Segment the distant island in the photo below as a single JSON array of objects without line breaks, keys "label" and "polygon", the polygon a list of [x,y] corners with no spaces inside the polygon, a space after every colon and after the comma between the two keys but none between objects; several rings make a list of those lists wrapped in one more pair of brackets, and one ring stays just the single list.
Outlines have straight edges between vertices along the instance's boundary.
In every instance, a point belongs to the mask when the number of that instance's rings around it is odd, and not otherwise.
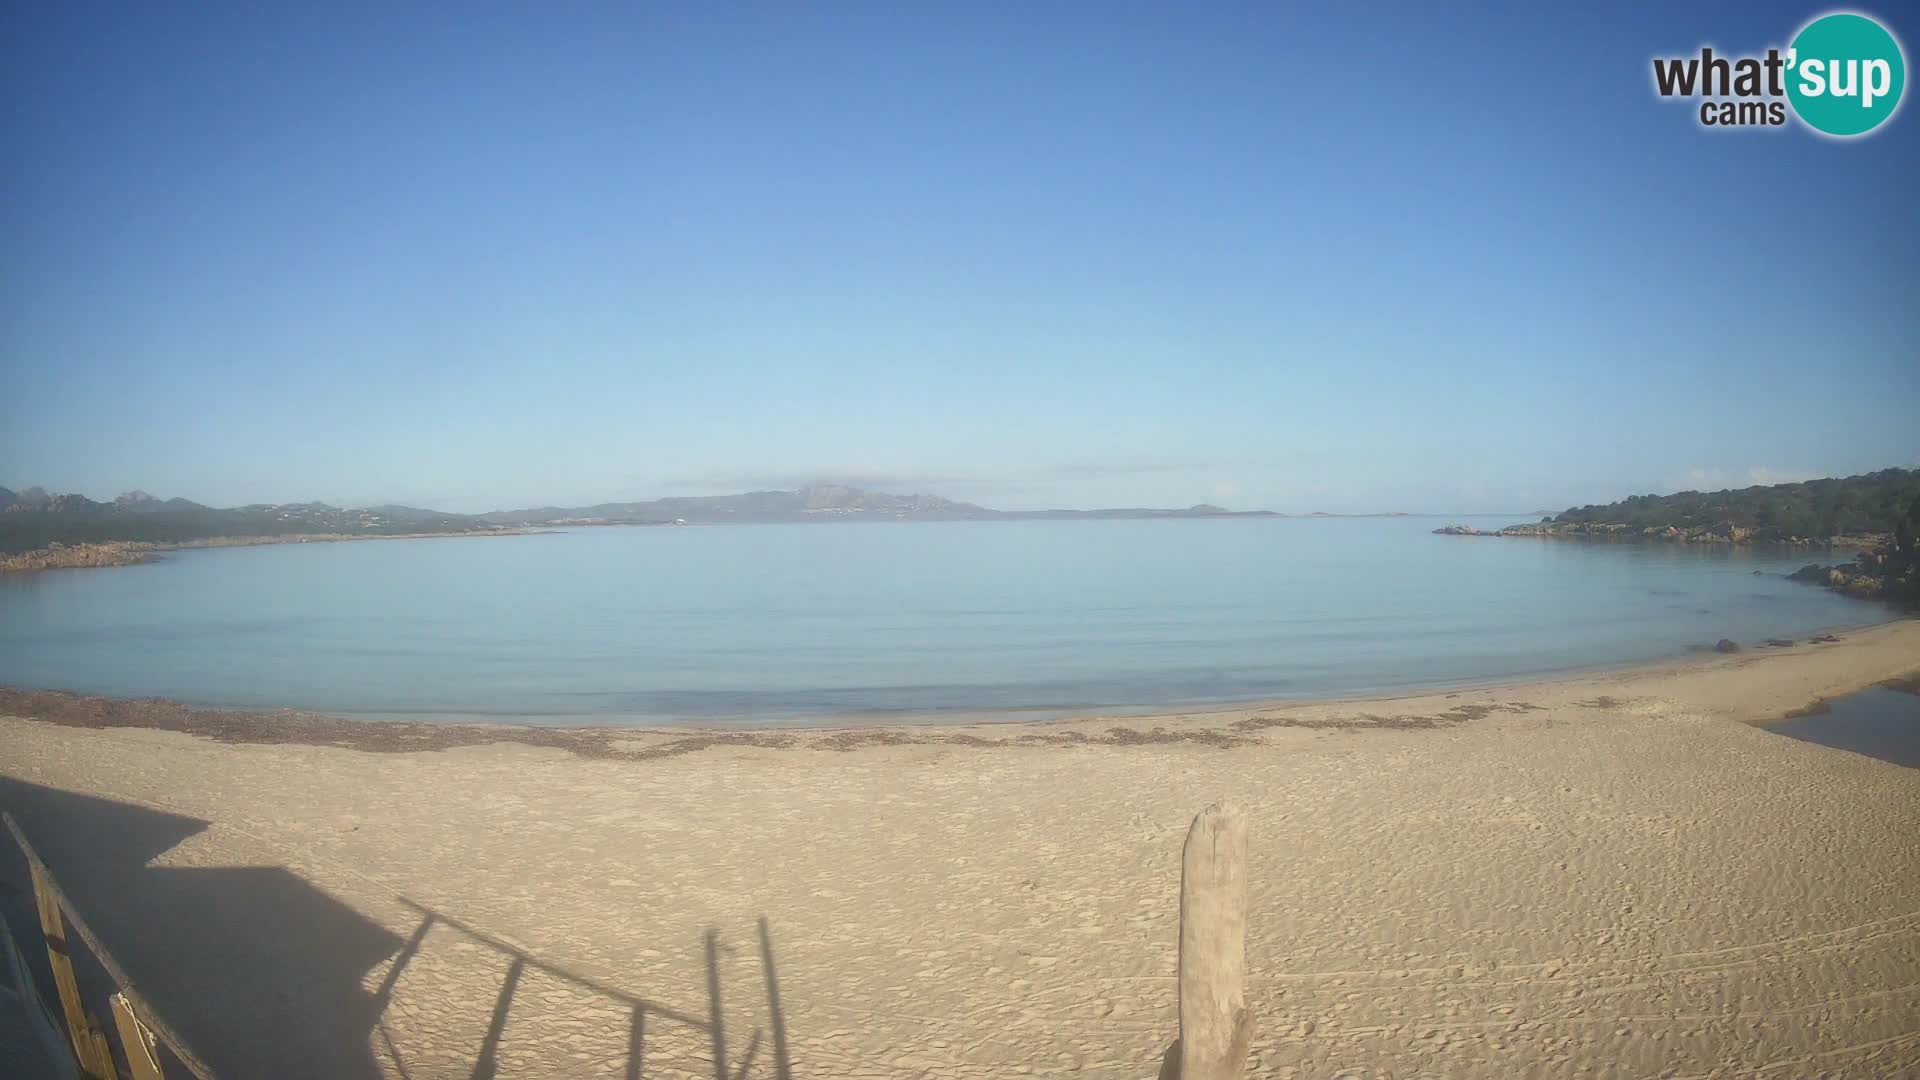
[{"label": "distant island", "polygon": [[1073,510],[1002,511],[925,494],[895,495],[841,485],[817,485],[790,491],[758,491],[733,495],[674,497],[638,502],[619,502],[572,508],[548,507],[494,512],[475,516],[477,521],[508,525],[784,523],[859,520],[884,521],[947,521],[1051,519],[1121,519],[1279,517],[1274,511],[1232,511],[1209,503],[1174,509],[1136,508]]},{"label": "distant island", "polygon": [[1920,470],[1893,468],[1856,476],[1716,491],[1634,496],[1616,503],[1578,507],[1533,523],[1488,530],[1453,524],[1433,531],[1443,535],[1702,544],[1861,548],[1852,564],[1805,566],[1792,577],[1860,596],[1888,598],[1912,605],[1920,601]]}]

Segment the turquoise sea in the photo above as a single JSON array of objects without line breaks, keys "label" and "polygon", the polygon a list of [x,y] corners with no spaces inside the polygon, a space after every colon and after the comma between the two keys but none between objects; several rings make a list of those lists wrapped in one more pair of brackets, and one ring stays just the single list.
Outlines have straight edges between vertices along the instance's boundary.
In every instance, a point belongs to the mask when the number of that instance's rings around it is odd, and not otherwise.
[{"label": "turquoise sea", "polygon": [[1663,658],[1727,637],[1746,644],[1890,618],[1888,610],[1782,578],[1820,553],[1432,536],[1437,518],[1066,521],[603,528],[530,536],[294,544],[175,552],[150,565],[0,577],[0,683],[251,708],[297,707],[353,715],[512,719],[539,723],[824,722],[906,713],[937,720],[981,711],[1117,709],[1356,694],[1504,679]]}]

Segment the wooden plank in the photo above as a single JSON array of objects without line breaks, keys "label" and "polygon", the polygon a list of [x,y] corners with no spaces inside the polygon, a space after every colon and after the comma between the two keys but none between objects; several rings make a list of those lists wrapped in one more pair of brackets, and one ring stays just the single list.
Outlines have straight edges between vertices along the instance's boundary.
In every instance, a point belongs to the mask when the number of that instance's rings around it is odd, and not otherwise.
[{"label": "wooden plank", "polygon": [[123,1052],[128,1062],[133,1080],[165,1080],[156,1055],[156,1041],[152,1033],[136,1014],[124,994],[116,993],[110,999]]},{"label": "wooden plank", "polygon": [[1183,852],[1178,983],[1180,1080],[1241,1080],[1252,1032],[1252,1019],[1245,1005],[1244,989],[1247,906],[1247,816],[1238,806],[1223,802],[1206,807],[1191,824]]},{"label": "wooden plank", "polygon": [[103,1034],[85,1009],[71,961],[58,896],[44,868],[36,863],[30,865],[38,915],[48,951],[50,963],[75,1055],[83,1073],[94,1080],[118,1080],[109,1047]]}]

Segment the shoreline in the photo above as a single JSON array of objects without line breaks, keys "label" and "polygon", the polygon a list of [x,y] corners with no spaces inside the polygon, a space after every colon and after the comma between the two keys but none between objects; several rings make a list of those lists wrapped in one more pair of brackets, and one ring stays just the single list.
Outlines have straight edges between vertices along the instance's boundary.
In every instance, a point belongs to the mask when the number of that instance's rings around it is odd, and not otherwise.
[{"label": "shoreline", "polygon": [[456,532],[385,534],[292,534],[280,536],[212,537],[172,542],[119,540],[73,543],[32,549],[0,557],[0,573],[32,573],[50,570],[123,567],[153,563],[157,554],[171,551],[309,543],[332,543],[377,540],[405,540],[538,535],[556,534],[562,530],[544,527],[505,528]]},{"label": "shoreline", "polygon": [[[224,1076],[318,1073],[377,1080],[618,1075],[640,1058],[638,1009],[645,1017],[645,1075],[711,1076],[723,1027],[735,1061],[783,1029],[799,1076],[999,1078],[1021,1071],[1120,1080],[1154,1075],[1175,1032],[1182,842],[1198,808],[1227,799],[1249,809],[1246,1004],[1255,1021],[1248,1075],[1634,1076],[1756,1074],[1794,1062],[1831,1075],[1907,1075],[1920,1067],[1920,770],[1762,729],[1796,707],[1920,672],[1920,619],[1844,632],[1836,642],[1698,656],[1502,686],[1206,712],[901,728],[725,731],[402,724],[286,714],[196,712],[168,703],[0,693],[0,806],[12,813],[154,1006]],[[765,993],[777,957],[779,1002]]]},{"label": "shoreline", "polygon": [[1829,699],[1877,685],[1908,685],[1920,675],[1920,619],[1898,618],[1887,622],[1857,625],[1786,646],[1758,646],[1731,653],[1692,652],[1652,661],[1497,681],[1430,686],[1393,692],[1169,707],[981,710],[943,722],[916,722],[927,713],[900,713],[863,723],[848,723],[845,716],[822,717],[823,724],[763,721],[724,725],[689,721],[631,725],[610,723],[536,724],[503,720],[388,719],[296,709],[229,709],[191,706],[163,697],[126,698],[0,686],[0,714],[68,728],[168,730],[223,743],[328,746],[378,753],[438,750],[503,743],[560,749],[588,758],[646,760],[722,745],[846,750],[865,745],[949,744],[966,746],[1203,744],[1225,748],[1255,744],[1264,730],[1293,727],[1326,730],[1433,729],[1536,706],[1513,699],[1545,696],[1570,700],[1579,693],[1630,684],[1686,683],[1759,667],[1801,689],[1790,699],[1759,694],[1735,707],[1731,718],[1758,725],[1793,718]]},{"label": "shoreline", "polygon": [[281,536],[216,537],[176,542],[156,543],[151,550],[164,551],[302,543],[331,543],[370,540],[402,540],[541,535],[557,533],[560,529],[541,527],[501,527],[503,528],[457,532],[437,532],[390,534],[292,534]]},{"label": "shoreline", "polygon": [[1636,527],[1623,524],[1540,522],[1509,525],[1490,531],[1462,525],[1450,525],[1432,530],[1433,535],[1501,538],[1524,538],[1613,543],[1635,543],[1806,550],[1869,550],[1886,545],[1892,533],[1842,533],[1829,536],[1763,535],[1761,530],[1744,527],[1716,526],[1691,526],[1685,529],[1675,526]]},{"label": "shoreline", "polygon": [[[1292,697],[1257,697],[1193,700],[1137,705],[1122,703],[866,710],[786,714],[757,719],[734,714],[666,719],[640,714],[541,714],[460,712],[456,710],[382,711],[228,707],[157,698],[189,709],[267,714],[292,712],[322,714],[353,723],[400,723],[460,727],[524,727],[544,730],[741,732],[766,734],[820,731],[864,731],[885,728],[915,730],[1057,724],[1096,719],[1138,721],[1169,717],[1198,720],[1213,715],[1349,704],[1381,704],[1465,693],[1517,692],[1608,675],[1633,675],[1691,661],[1770,653],[1794,646],[1832,644],[1850,634],[1920,618],[1891,607],[1883,620],[1822,625],[1782,646],[1782,638],[1737,645],[1735,653],[1723,652],[1711,644],[1697,643],[1677,652],[1647,659],[1565,666],[1492,677],[1474,677]],[[0,693],[23,689],[0,683]],[[83,697],[115,697],[57,690]]]}]

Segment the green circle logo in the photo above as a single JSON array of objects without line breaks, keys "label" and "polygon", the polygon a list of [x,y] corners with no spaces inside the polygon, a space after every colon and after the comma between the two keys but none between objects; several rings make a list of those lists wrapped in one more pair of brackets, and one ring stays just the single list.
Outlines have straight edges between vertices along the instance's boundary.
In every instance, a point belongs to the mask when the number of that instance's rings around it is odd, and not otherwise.
[{"label": "green circle logo", "polygon": [[1811,127],[1830,136],[1847,137],[1864,134],[1886,121],[1897,109],[1904,89],[1905,63],[1898,41],[1875,20],[1857,14],[1837,12],[1810,22],[1792,41],[1788,54],[1788,97],[1796,114]]}]

